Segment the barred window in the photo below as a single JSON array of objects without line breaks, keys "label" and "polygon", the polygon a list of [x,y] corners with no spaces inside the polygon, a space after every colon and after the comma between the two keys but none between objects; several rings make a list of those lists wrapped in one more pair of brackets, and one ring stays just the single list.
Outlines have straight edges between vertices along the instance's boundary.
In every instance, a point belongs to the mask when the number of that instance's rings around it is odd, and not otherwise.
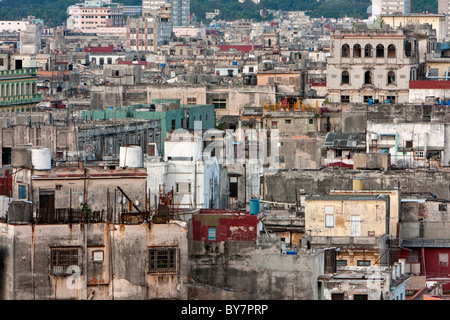
[{"label": "barred window", "polygon": [[68,268],[71,266],[75,266],[79,267],[79,248],[74,248],[60,247],[58,248],[51,248],[51,273],[54,275],[61,275],[71,274],[75,271]]},{"label": "barred window", "polygon": [[178,271],[179,249],[175,248],[149,248],[149,273],[155,273],[176,274]]}]

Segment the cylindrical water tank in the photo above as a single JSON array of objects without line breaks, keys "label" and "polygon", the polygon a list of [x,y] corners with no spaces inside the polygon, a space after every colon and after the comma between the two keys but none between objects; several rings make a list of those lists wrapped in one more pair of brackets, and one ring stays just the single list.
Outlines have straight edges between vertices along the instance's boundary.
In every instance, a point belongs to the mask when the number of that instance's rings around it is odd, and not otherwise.
[{"label": "cylindrical water tank", "polygon": [[45,148],[35,147],[31,149],[31,160],[34,170],[50,170],[51,168],[51,153],[49,148]]},{"label": "cylindrical water tank", "polygon": [[355,191],[359,191],[363,189],[363,179],[359,178],[354,178],[353,181],[353,190]]},{"label": "cylindrical water tank", "polygon": [[139,146],[127,146],[123,147],[120,147],[120,162],[119,160],[120,167],[139,168],[143,167],[142,152],[142,148]]}]

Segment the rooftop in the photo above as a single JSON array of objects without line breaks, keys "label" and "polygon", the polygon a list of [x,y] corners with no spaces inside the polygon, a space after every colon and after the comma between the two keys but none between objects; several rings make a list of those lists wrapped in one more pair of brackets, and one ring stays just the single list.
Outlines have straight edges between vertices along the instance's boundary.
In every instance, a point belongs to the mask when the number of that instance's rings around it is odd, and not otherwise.
[{"label": "rooftop", "polygon": [[304,199],[307,200],[320,200],[341,201],[363,201],[382,200],[384,201],[389,198],[389,196],[380,194],[374,195],[355,195],[333,194],[310,194]]}]

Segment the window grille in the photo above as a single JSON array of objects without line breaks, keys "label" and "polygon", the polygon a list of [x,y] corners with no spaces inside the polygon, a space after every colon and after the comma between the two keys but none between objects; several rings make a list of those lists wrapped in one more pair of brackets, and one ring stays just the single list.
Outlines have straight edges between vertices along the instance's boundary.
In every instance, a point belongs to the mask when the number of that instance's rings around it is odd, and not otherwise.
[{"label": "window grille", "polygon": [[179,249],[175,248],[150,248],[149,251],[149,272],[152,273],[175,274],[179,273],[178,272]]},{"label": "window grille", "polygon": [[54,275],[63,275],[70,274],[67,269],[71,266],[79,266],[79,248],[51,248],[51,273]]}]

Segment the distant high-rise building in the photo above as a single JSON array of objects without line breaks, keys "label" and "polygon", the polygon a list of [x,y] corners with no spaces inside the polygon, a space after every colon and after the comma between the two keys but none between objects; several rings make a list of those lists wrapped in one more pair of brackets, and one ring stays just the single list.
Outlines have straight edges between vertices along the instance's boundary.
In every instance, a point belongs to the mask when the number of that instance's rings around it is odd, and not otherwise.
[{"label": "distant high-rise building", "polygon": [[445,15],[445,19],[446,29],[447,36],[450,35],[450,0],[438,0],[438,14],[443,14]]},{"label": "distant high-rise building", "polygon": [[[142,0],[142,17],[130,21],[131,23],[128,27],[127,33],[129,38],[130,50],[133,46],[136,51],[152,51],[155,45],[164,45],[169,43],[172,33],[173,28],[172,13],[172,5],[170,1],[162,0]],[[132,26],[136,24],[152,25],[152,35],[150,38],[150,33],[139,35],[139,30],[149,30],[147,27],[134,29]],[[136,46],[130,45],[136,41]],[[145,38],[150,40],[146,42]],[[142,45],[138,45],[140,41]]]},{"label": "distant high-rise building", "polygon": [[372,18],[374,19],[382,14],[407,14],[411,13],[412,9],[412,0],[372,0]]},{"label": "distant high-rise building", "polygon": [[172,5],[172,18],[173,26],[188,26],[190,23],[190,0],[170,0],[170,1]]}]

